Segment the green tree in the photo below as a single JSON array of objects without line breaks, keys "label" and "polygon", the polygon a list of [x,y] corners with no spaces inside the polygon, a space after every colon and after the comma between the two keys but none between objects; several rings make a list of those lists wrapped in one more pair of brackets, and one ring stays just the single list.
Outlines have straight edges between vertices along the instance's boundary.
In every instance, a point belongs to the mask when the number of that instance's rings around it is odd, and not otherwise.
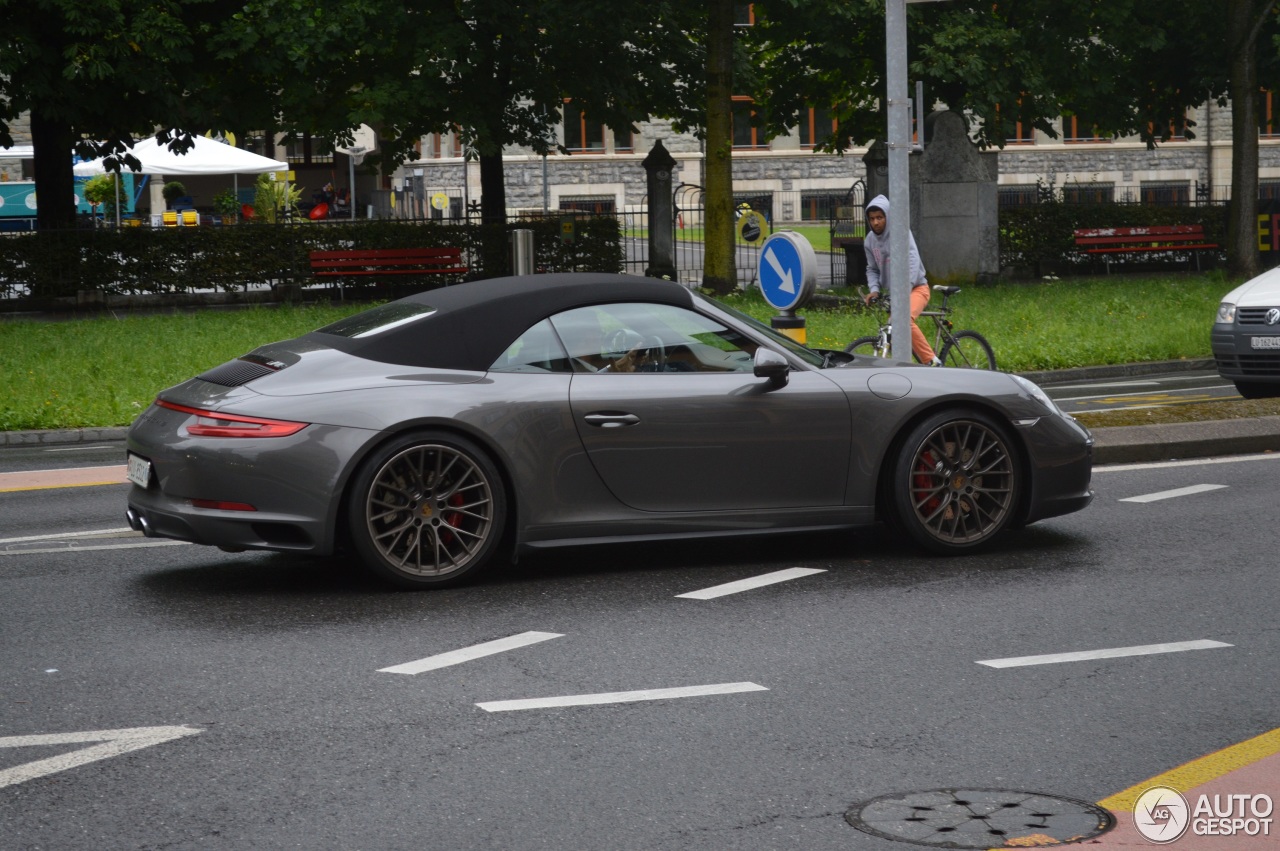
[{"label": "green tree", "polygon": [[388,0],[355,0],[349,4],[306,0],[249,0],[218,42],[229,57],[245,57],[246,77],[274,81],[270,126],[285,130],[318,132],[339,138],[363,122],[379,130],[381,163],[392,167],[410,154],[421,135],[457,129],[468,152],[480,161],[482,215],[485,221],[503,222],[506,208],[502,153],[509,146],[526,146],[541,154],[556,149],[554,131],[567,98],[593,120],[623,132],[647,115],[689,115],[686,72],[701,56],[700,46],[681,23],[691,15],[675,0],[636,4],[572,4],[557,0],[433,0],[408,4]]},{"label": "green tree", "polygon": [[[12,145],[12,121],[29,112],[39,204],[36,221],[41,229],[72,226],[75,214],[71,151],[90,157],[116,153],[156,127],[203,127],[208,119],[216,86],[208,85],[211,76],[223,70],[207,62],[202,47],[206,34],[216,29],[225,5],[189,0],[102,0],[89,4],[72,0],[0,0],[0,16],[6,23],[0,30],[0,146]],[[185,149],[189,137],[164,135],[178,149]]]},{"label": "green tree", "polygon": [[[1194,123],[1185,121],[1188,111],[1204,103],[1231,100],[1233,109],[1232,210],[1228,258],[1232,274],[1245,277],[1257,272],[1254,217],[1257,193],[1256,92],[1280,82],[1280,25],[1275,0],[1227,0],[1223,3],[1171,0],[1158,4],[1137,0],[952,0],[908,6],[909,74],[925,83],[925,95],[967,115],[979,145],[1002,147],[1018,121],[1057,137],[1055,121],[1061,114],[1087,116],[1104,133],[1137,135],[1154,148],[1177,130],[1194,139]],[[755,54],[761,57],[761,72],[755,92],[770,133],[795,125],[801,110],[811,106],[832,108],[840,127],[827,146],[837,151],[884,136],[884,0],[766,0],[755,4],[758,24],[749,34]]]},{"label": "green tree", "polygon": [[732,97],[734,93],[734,0],[709,0],[706,30],[706,156],[704,197],[705,233],[704,286],[719,294],[725,294],[736,288],[732,179]]}]

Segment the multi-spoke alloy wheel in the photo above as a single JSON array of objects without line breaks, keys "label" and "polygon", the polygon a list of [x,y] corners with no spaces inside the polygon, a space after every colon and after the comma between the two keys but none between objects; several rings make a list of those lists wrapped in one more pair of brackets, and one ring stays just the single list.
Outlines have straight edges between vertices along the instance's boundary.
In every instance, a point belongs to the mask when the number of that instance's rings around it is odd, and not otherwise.
[{"label": "multi-spoke alloy wheel", "polygon": [[399,439],[371,457],[357,477],[349,511],[352,540],[363,561],[376,572],[404,587],[437,586],[452,583],[483,568],[501,536],[505,504],[499,476],[486,455],[463,438],[420,434]]},{"label": "multi-spoke alloy wheel", "polygon": [[990,540],[1011,521],[1016,510],[1021,482],[1018,460],[1004,431],[986,416],[975,412],[943,412],[919,424],[907,439],[895,467],[894,496],[899,522],[916,541],[935,552],[949,553],[967,550]]}]

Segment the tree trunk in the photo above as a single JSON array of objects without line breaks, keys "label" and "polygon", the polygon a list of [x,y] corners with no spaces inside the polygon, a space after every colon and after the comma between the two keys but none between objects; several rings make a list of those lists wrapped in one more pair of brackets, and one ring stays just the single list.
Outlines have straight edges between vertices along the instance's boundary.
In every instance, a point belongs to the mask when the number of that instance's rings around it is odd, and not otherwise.
[{"label": "tree trunk", "polygon": [[705,251],[703,284],[717,294],[727,294],[737,287],[734,251],[733,187],[732,168],[732,122],[734,11],[734,0],[709,0],[707,56],[707,107],[705,185],[704,206]]},{"label": "tree trunk", "polygon": [[46,118],[33,111],[30,117],[31,134],[35,160],[35,186],[38,203],[36,218],[38,230],[69,229],[75,227],[76,209],[74,201],[74,177],[71,156],[75,139],[71,126],[65,122]]},{"label": "tree trunk", "polygon": [[1229,205],[1227,238],[1228,258],[1228,274],[1235,279],[1247,279],[1257,275],[1260,267],[1257,245],[1257,209],[1259,154],[1258,139],[1258,90],[1256,54],[1258,30],[1264,16],[1271,13],[1276,0],[1229,0],[1226,4],[1227,32],[1226,44],[1230,73],[1230,94],[1232,105],[1232,153],[1231,200]]},{"label": "tree trunk", "polygon": [[506,224],[506,210],[504,168],[502,151],[493,154],[479,153],[481,193],[481,216],[483,224]]}]

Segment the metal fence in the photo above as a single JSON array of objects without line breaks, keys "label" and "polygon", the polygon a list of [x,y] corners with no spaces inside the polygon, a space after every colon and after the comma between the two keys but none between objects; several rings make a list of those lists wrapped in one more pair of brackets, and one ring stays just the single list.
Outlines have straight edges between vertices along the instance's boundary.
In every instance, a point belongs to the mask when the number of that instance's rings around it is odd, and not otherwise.
[{"label": "metal fence", "polygon": [[[832,192],[788,192],[742,191],[734,193],[735,220],[734,235],[735,267],[740,288],[747,288],[757,283],[761,245],[765,239],[778,229],[812,226],[826,232],[831,242],[823,242],[817,247],[819,287],[844,286],[847,281],[846,256],[852,247],[861,258],[864,186],[859,180],[849,190]],[[682,183],[673,192],[675,264],[679,281],[688,284],[701,283],[705,267],[705,189],[700,186]],[[648,207],[643,203],[613,213],[601,212],[596,214],[616,216],[620,223],[625,249],[625,271],[642,275],[648,266]],[[742,217],[750,212],[757,213],[763,222],[763,232],[757,236],[742,226]]]}]

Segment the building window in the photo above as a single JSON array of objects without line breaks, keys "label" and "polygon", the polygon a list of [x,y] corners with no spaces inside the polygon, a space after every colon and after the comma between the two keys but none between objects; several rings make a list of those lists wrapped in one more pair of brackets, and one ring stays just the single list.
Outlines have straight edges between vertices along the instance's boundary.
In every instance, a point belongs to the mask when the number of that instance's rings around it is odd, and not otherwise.
[{"label": "building window", "polygon": [[603,124],[590,121],[579,107],[566,100],[563,109],[565,147],[571,151],[582,151],[603,152],[605,148],[605,128]]},{"label": "building window", "polygon": [[734,9],[734,22],[735,26],[754,26],[754,4],[748,3],[736,3]]},{"label": "building window", "polygon": [[421,160],[442,158],[444,149],[444,135],[437,132],[420,137],[418,144],[418,158]]},{"label": "building window", "polygon": [[[1186,141],[1186,117],[1184,116],[1180,121],[1171,123],[1169,129],[1170,133],[1170,137],[1169,141]],[[1151,132],[1153,136],[1157,135],[1153,124],[1149,123],[1147,129]]]},{"label": "building window", "polygon": [[764,131],[752,125],[752,117],[754,113],[752,100],[748,97],[734,97],[732,105],[733,145],[734,149],[753,150],[768,150],[768,145],[764,138]]},{"label": "building window", "polygon": [[245,134],[241,141],[239,146],[243,149],[259,155],[267,157],[271,159],[276,159],[274,145],[269,143],[269,137],[262,134]]},{"label": "building window", "polygon": [[616,198],[612,196],[585,196],[562,196],[559,201],[559,210],[564,211],[608,215],[614,215],[616,211]]},{"label": "building window", "polygon": [[1064,203],[1077,204],[1112,203],[1115,197],[1115,191],[1114,184],[1106,183],[1067,183],[1062,188],[1062,199]]},{"label": "building window", "polygon": [[799,216],[801,221],[829,221],[835,218],[836,209],[843,196],[823,191],[801,192]]},{"label": "building window", "polygon": [[333,146],[329,140],[307,134],[303,134],[297,138],[287,141],[285,146],[286,152],[286,160],[293,165],[333,165]]},{"label": "building window", "polygon": [[1269,200],[1273,201],[1280,200],[1280,179],[1261,179],[1259,182],[1259,190],[1258,194],[1259,200]]},{"label": "building window", "polygon": [[1006,184],[997,186],[998,206],[1002,208],[1033,206],[1038,203],[1038,190],[1036,184]]},{"label": "building window", "polygon": [[635,150],[635,135],[629,130],[620,132],[616,131],[613,134],[614,151],[617,153],[633,153]]},{"label": "building window", "polygon": [[1179,206],[1190,205],[1190,184],[1186,181],[1176,182],[1154,181],[1143,181],[1140,186],[1140,194],[1141,202],[1146,205]]},{"label": "building window", "polygon": [[1095,125],[1088,119],[1073,115],[1063,116],[1063,131],[1064,141],[1069,143],[1076,142],[1096,142],[1109,141],[1109,138],[1100,134]]},{"label": "building window", "polygon": [[800,134],[800,141],[802,148],[811,150],[820,146],[829,140],[837,130],[837,123],[830,110],[826,108],[811,108],[801,114]]},{"label": "building window", "polygon": [[1261,90],[1259,97],[1258,113],[1260,138],[1280,138],[1280,122],[1275,110],[1277,106],[1273,92],[1269,90]]}]

